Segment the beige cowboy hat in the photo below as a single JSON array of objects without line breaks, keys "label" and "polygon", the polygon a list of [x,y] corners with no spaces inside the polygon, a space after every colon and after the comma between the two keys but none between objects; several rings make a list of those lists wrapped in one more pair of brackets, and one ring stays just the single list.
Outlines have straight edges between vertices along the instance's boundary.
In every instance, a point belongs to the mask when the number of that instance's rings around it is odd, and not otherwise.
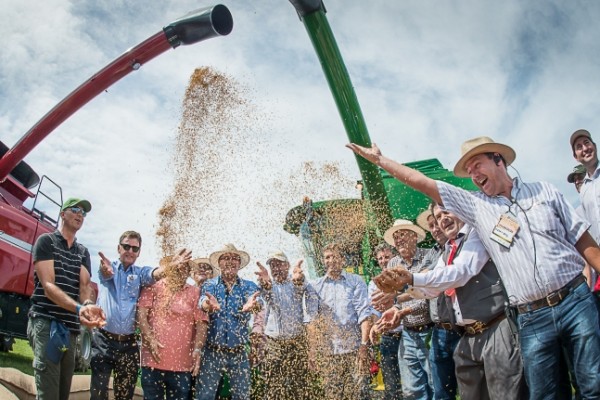
[{"label": "beige cowboy hat", "polygon": [[469,177],[465,165],[474,156],[485,153],[499,153],[504,159],[507,166],[511,165],[514,161],[516,157],[515,151],[510,147],[506,145],[494,142],[490,137],[482,136],[465,141],[461,146],[461,157],[456,164],[453,171],[457,177]]},{"label": "beige cowboy hat", "polygon": [[402,219],[399,219],[394,222],[393,226],[388,229],[384,234],[384,239],[389,245],[395,246],[393,235],[396,231],[403,230],[409,230],[415,232],[417,235],[417,243],[422,242],[425,238],[426,234],[424,230],[410,221]]},{"label": "beige cowboy hat", "polygon": [[416,224],[422,228],[426,231],[430,232],[428,220],[431,217],[433,217],[433,213],[429,207],[428,208],[419,214],[416,219]]},{"label": "beige cowboy hat", "polygon": [[240,268],[242,268],[249,264],[250,258],[249,254],[243,251],[238,250],[233,244],[230,243],[225,245],[222,249],[212,253],[209,257],[210,264],[214,267],[219,265],[218,261],[221,255],[228,253],[233,253],[239,255],[241,259]]},{"label": "beige cowboy hat", "polygon": [[216,266],[211,263],[209,259],[210,258],[197,258],[192,260],[192,263],[198,266],[202,264],[205,264],[210,265],[213,271],[213,277],[220,275],[220,269]]},{"label": "beige cowboy hat", "polygon": [[289,259],[288,258],[283,251],[279,250],[278,250],[269,254],[268,259],[267,257],[266,263],[269,264],[274,260],[278,260],[280,261],[289,263]]}]

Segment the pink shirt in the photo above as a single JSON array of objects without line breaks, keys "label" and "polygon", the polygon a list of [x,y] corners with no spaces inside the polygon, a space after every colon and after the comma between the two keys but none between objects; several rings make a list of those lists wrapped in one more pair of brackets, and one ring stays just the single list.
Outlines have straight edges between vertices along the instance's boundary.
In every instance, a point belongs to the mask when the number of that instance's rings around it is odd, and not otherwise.
[{"label": "pink shirt", "polygon": [[200,288],[186,284],[182,290],[172,295],[165,288],[166,280],[162,279],[152,286],[143,288],[138,303],[138,307],[149,309],[148,314],[148,321],[155,337],[164,347],[159,350],[160,361],[158,364],[152,356],[148,347],[142,343],[141,358],[141,366],[148,367],[169,371],[191,371],[193,367],[192,355],[195,341],[195,325],[197,321],[209,322],[207,314],[199,308],[198,303],[200,296]]}]

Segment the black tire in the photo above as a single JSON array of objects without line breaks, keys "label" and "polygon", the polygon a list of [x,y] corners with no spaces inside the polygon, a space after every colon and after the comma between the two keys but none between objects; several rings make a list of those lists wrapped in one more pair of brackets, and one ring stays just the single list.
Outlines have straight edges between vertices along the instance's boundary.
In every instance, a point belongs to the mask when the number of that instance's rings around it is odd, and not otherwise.
[{"label": "black tire", "polygon": [[92,333],[89,329],[82,327],[80,335],[78,335],[77,340],[76,350],[75,357],[75,371],[80,372],[86,372],[90,367],[91,353],[92,337]]},{"label": "black tire", "polygon": [[0,352],[8,352],[12,351],[12,349],[14,342],[14,338],[9,336],[4,335],[0,335]]}]

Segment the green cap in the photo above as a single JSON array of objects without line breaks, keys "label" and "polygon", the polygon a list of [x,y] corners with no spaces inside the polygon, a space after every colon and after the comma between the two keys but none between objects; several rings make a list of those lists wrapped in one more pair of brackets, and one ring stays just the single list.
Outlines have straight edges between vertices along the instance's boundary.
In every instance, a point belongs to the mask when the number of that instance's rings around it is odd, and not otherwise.
[{"label": "green cap", "polygon": [[77,198],[68,198],[63,204],[61,208],[61,212],[68,208],[73,207],[78,205],[82,207],[85,212],[90,212],[92,207],[90,202],[86,200]]},{"label": "green cap", "polygon": [[570,183],[574,183],[575,179],[575,176],[578,175],[584,174],[586,173],[586,169],[583,165],[579,164],[580,165],[575,166],[572,172],[568,175],[567,180]]}]

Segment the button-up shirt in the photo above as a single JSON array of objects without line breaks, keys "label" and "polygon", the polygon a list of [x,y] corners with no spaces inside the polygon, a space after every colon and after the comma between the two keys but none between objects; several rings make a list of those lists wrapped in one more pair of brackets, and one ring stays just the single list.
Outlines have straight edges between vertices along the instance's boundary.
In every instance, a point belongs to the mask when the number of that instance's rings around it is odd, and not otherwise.
[{"label": "button-up shirt", "polygon": [[266,324],[264,332],[267,336],[275,338],[288,339],[296,337],[300,335],[304,332],[304,318],[303,305],[304,295],[306,291],[306,282],[301,285],[295,285],[289,279],[281,283],[273,281],[271,290],[261,289],[261,295],[265,301],[266,305]]},{"label": "button-up shirt", "polygon": [[[427,300],[423,299],[412,299],[402,303],[402,307],[409,308],[413,311],[403,318],[403,324],[408,327],[415,327],[423,325],[430,324],[432,321],[429,314],[429,305]],[[388,264],[388,268],[399,266],[404,268],[413,273],[420,272],[426,269],[431,269],[434,265],[432,259],[426,257],[428,250],[429,249],[417,248],[415,254],[411,263],[409,264],[399,255],[391,259]]]},{"label": "button-up shirt", "polygon": [[210,321],[207,339],[207,344],[215,345],[230,348],[236,348],[246,344],[249,339],[249,324],[252,313],[240,311],[244,305],[253,294],[259,291],[259,287],[254,282],[238,278],[229,291],[226,286],[221,276],[217,277],[206,281],[202,287],[202,296],[200,299],[199,306],[207,298],[205,294],[209,293],[217,299],[221,309],[210,314]]},{"label": "button-up shirt", "polygon": [[358,350],[361,342],[361,323],[375,313],[370,305],[367,293],[367,285],[360,276],[343,271],[338,279],[332,279],[326,275],[311,282],[308,286],[307,309],[308,319],[312,320],[318,317],[323,318],[327,332],[323,332],[327,341],[325,350],[331,354],[345,354]]},{"label": "button-up shirt", "polygon": [[[474,228],[498,269],[512,305],[522,304],[537,300],[562,287],[582,273],[584,260],[574,246],[589,227],[589,223],[582,220],[555,187],[545,182],[524,183],[515,177],[510,199],[503,196],[488,196],[480,192],[470,192],[438,180],[437,185],[444,207]],[[519,229],[508,249],[494,241],[490,237],[501,216],[508,212],[519,223]]]},{"label": "button-up shirt", "polygon": [[111,277],[105,278],[102,273],[99,273],[100,284],[97,304],[105,311],[107,324],[102,328],[111,333],[124,335],[133,334],[135,329],[136,306],[142,287],[152,285],[155,281],[152,275],[155,267],[130,265],[126,270],[120,261],[113,261],[111,265],[114,273]]},{"label": "button-up shirt", "polygon": [[[591,224],[589,231],[592,236],[597,243],[600,243],[600,178],[600,163],[599,165],[591,177],[586,174],[579,192],[581,204],[575,211]],[[598,277],[598,275],[593,268],[591,270],[592,288]]]}]

